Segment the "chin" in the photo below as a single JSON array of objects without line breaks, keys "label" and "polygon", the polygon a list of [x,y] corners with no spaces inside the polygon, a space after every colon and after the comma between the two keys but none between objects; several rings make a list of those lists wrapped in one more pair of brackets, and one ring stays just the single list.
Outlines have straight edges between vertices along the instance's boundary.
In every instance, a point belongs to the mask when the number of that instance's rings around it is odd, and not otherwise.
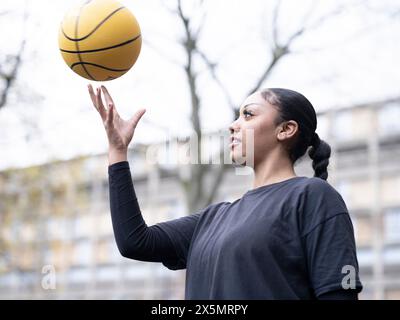
[{"label": "chin", "polygon": [[237,157],[234,152],[231,151],[231,156],[232,164],[238,166],[246,166],[246,161],[245,157]]}]

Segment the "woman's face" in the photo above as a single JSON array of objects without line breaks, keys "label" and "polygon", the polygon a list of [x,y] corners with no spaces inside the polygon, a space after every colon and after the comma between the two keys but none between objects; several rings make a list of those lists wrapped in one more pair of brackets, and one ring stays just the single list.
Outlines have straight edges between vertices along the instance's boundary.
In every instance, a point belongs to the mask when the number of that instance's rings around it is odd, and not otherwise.
[{"label": "woman's face", "polygon": [[[274,123],[275,120],[278,115],[278,111],[276,107],[270,104],[263,98],[259,92],[258,91],[246,98],[240,108],[240,112],[239,116],[229,127],[231,134],[230,152],[233,163],[244,165],[252,166],[266,157],[272,149],[276,148],[278,144],[277,136],[278,130]],[[254,156],[253,160],[250,159]]]}]

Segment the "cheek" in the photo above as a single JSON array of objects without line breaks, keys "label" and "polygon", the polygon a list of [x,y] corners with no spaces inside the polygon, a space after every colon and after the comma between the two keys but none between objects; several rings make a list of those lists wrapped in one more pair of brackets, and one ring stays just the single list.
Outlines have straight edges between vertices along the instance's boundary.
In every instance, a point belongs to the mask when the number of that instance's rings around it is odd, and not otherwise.
[{"label": "cheek", "polygon": [[269,149],[269,147],[275,140],[274,134],[275,134],[273,126],[269,125],[267,125],[264,123],[259,123],[261,124],[256,124],[251,128],[252,132],[246,131],[243,141],[244,146],[246,146],[247,137],[248,135],[249,139],[253,139],[253,141],[254,149],[260,151]]},{"label": "cheek", "polygon": [[243,141],[245,144],[247,139],[253,139],[254,143],[258,141],[263,139],[267,132],[266,131],[267,129],[264,123],[252,123],[252,125],[247,127],[243,127],[242,133],[243,137]]}]

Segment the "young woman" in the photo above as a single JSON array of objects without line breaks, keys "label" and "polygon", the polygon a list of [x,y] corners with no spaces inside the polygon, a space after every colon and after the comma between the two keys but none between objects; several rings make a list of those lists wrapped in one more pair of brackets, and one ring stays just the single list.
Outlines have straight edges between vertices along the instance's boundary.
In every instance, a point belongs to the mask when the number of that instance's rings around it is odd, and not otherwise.
[{"label": "young woman", "polygon": [[[160,262],[171,270],[186,269],[185,299],[357,299],[362,287],[359,277],[353,226],[345,203],[340,195],[326,180],[328,176],[327,169],[331,150],[328,144],[320,139],[316,132],[317,120],[314,108],[304,96],[292,90],[276,88],[266,89],[250,95],[244,102],[238,118],[229,127],[232,139],[231,154],[233,162],[246,154],[246,133],[253,132],[254,161],[252,166],[255,174],[253,188],[235,201],[214,203],[193,214],[169,221],[147,226],[142,216],[136,196],[127,159],[127,150],[138,122],[145,112],[142,108],[129,120],[120,119],[111,97],[104,86],[96,91],[89,85],[89,92],[94,105],[101,116],[109,141],[109,168],[110,205],[114,233],[119,250],[124,257],[144,261]],[[293,165],[303,155],[311,145],[309,153],[315,173],[314,177],[296,176]],[[102,90],[107,108],[103,103]]]}]

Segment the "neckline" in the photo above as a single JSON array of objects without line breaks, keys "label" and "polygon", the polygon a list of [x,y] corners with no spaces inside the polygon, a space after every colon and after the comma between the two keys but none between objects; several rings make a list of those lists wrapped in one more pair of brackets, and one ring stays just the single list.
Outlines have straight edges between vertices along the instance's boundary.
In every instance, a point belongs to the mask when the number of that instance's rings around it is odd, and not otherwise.
[{"label": "neckline", "polygon": [[305,178],[307,177],[301,176],[297,176],[277,182],[265,185],[260,186],[253,189],[248,190],[245,194],[246,195],[253,194],[258,192],[261,190],[266,190],[274,187],[280,185],[285,184],[285,183],[299,179]]}]

